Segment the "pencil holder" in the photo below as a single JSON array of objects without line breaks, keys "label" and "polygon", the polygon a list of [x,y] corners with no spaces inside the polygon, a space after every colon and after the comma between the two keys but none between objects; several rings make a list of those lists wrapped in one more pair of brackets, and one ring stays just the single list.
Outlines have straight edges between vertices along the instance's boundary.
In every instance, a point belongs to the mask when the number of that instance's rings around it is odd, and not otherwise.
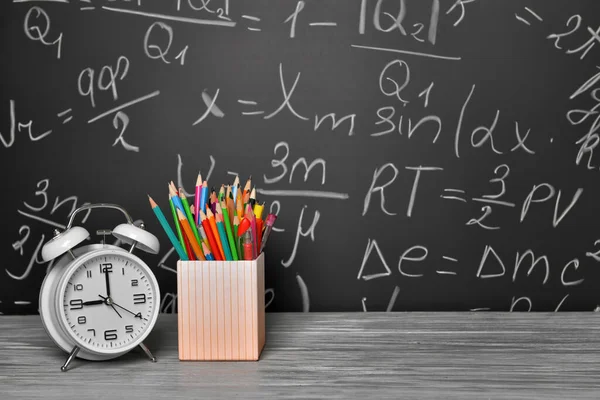
[{"label": "pencil holder", "polygon": [[180,360],[201,360],[205,361],[226,360],[258,360],[265,343],[264,252],[256,260],[248,261],[177,261],[178,289],[178,344]]}]

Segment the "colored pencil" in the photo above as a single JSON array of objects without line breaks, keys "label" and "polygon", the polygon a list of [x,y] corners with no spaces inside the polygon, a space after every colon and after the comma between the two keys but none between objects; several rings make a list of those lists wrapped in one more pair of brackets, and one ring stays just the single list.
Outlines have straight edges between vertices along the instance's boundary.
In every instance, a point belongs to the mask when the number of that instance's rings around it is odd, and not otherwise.
[{"label": "colored pencil", "polygon": [[[213,212],[209,209],[206,214],[207,219],[210,227],[215,239],[217,245],[217,249],[212,249],[214,253],[218,252],[220,257],[225,261],[225,256],[219,234],[216,224]],[[216,211],[216,201],[215,204],[215,213]]]},{"label": "colored pencil", "polygon": [[235,212],[234,203],[232,198],[226,198],[225,203],[225,207],[228,213],[230,224],[231,226],[233,223],[233,218],[235,214]]},{"label": "colored pencil", "polygon": [[238,190],[236,204],[236,211],[237,215],[240,220],[240,222],[243,217],[243,210],[244,208],[242,198],[241,191]]},{"label": "colored pencil", "polygon": [[250,192],[245,192],[243,195],[242,199],[243,205],[244,211],[245,209],[247,204],[248,206],[250,199]]},{"label": "colored pencil", "polygon": [[[223,214],[215,214],[215,219],[217,228],[219,233],[220,240],[222,245],[226,261],[232,261],[233,259],[231,251],[229,246],[226,232],[224,226],[223,218]],[[218,207],[218,202],[217,205]]]},{"label": "colored pencil", "polygon": [[219,248],[216,241],[211,227],[208,219],[206,215],[201,210],[200,214],[201,222],[203,226],[208,239],[211,251],[216,260],[223,260],[223,257],[219,253]]},{"label": "colored pencil", "polygon": [[200,223],[197,228],[198,228],[198,231],[202,239],[202,242],[209,244],[208,241],[206,234],[204,230],[204,228],[201,223]]},{"label": "colored pencil", "polygon": [[207,182],[205,179],[202,184],[201,199],[200,198],[201,208],[202,212],[206,212],[206,204],[208,200],[208,189]]},{"label": "colored pencil", "polygon": [[199,215],[198,211],[200,208],[201,197],[202,187],[202,180],[201,173],[199,172],[196,183],[195,190],[194,202],[195,216],[194,220],[196,227],[199,223]]},{"label": "colored pencil", "polygon": [[228,184],[225,189],[225,199],[232,198],[232,190],[231,185]]},{"label": "colored pencil", "polygon": [[266,218],[265,223],[265,227],[266,225],[265,231],[262,237],[260,251],[261,253],[266,245],[266,244],[272,230],[274,224],[277,218],[278,217],[274,214],[269,214]]},{"label": "colored pencil", "polygon": [[256,221],[256,226],[257,230],[256,234],[257,234],[256,240],[257,254],[261,254],[259,250],[261,246],[262,235],[263,225],[263,221],[261,218],[257,218]]},{"label": "colored pencil", "polygon": [[233,221],[233,231],[236,249],[238,254],[238,258],[242,259],[242,255],[240,246],[240,242],[238,234],[238,230],[240,221],[237,215],[235,215]]},{"label": "colored pencil", "polygon": [[257,232],[256,219],[254,214],[249,204],[248,203],[246,210],[246,218],[250,219],[252,235],[253,253],[253,259],[256,258],[258,253],[257,242],[256,237],[257,239]]},{"label": "colored pencil", "polygon": [[222,202],[221,208],[223,213],[223,217],[226,234],[227,239],[233,260],[238,261],[239,260],[238,256],[237,251],[233,237],[233,233],[231,228],[231,224],[227,208],[226,208]]},{"label": "colored pencil", "polygon": [[205,242],[201,244],[203,252],[205,256],[206,260],[211,261],[215,260],[214,256],[213,256]]},{"label": "colored pencil", "polygon": [[197,230],[194,218],[193,217],[190,210],[189,204],[185,195],[184,191],[180,187],[179,192],[179,196],[181,201],[184,208],[185,214],[189,223],[197,243],[200,243],[200,237]]},{"label": "colored pencil", "polygon": [[257,219],[261,219],[264,208],[264,201],[263,204],[258,204],[258,203],[253,207],[253,211]]},{"label": "colored pencil", "polygon": [[[173,201],[172,196],[169,196],[169,202],[172,215],[180,243],[183,249],[185,249],[186,248],[185,243],[178,218],[177,219],[176,209]],[[188,256],[189,258],[189,254],[188,252]]]},{"label": "colored pencil", "polygon": [[[188,255],[190,261],[194,261],[198,259],[195,256],[189,240],[188,239],[186,234],[184,232],[183,236],[185,248]],[[178,224],[181,226],[182,225],[181,224],[178,220]],[[183,232],[183,228],[181,227],[181,228]]]},{"label": "colored pencil", "polygon": [[242,194],[242,198],[248,193],[250,192],[251,186],[252,176],[250,175],[244,187]]},{"label": "colored pencil", "polygon": [[177,189],[171,186],[172,182],[169,185],[169,193],[176,208],[179,209],[185,214],[185,209],[184,211],[183,205],[177,191]]},{"label": "colored pencil", "polygon": [[232,185],[232,198],[234,199],[234,203],[235,201],[239,187],[239,176],[236,176]]},{"label": "colored pencil", "polygon": [[250,193],[249,198],[249,203],[253,209],[256,203],[256,188],[254,187]]},{"label": "colored pencil", "polygon": [[187,254],[185,252],[170,226],[161,210],[155,201],[148,195],[149,201],[152,208],[163,229],[167,235],[171,243],[175,249],[179,256],[181,260],[185,261],[188,260]]},{"label": "colored pencil", "polygon": [[195,255],[198,260],[205,260],[205,258],[201,248],[198,242],[195,237],[189,222],[187,218],[181,210],[177,210],[178,217],[182,226],[184,233],[185,233]]}]

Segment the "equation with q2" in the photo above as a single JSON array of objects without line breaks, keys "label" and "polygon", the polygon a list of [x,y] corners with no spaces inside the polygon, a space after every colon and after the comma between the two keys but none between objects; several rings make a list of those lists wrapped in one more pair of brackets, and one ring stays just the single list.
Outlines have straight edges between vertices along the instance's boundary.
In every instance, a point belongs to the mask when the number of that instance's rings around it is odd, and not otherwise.
[{"label": "equation with q2", "polygon": [[[232,1],[228,0],[11,0],[0,4],[0,175],[4,185],[0,313],[36,313],[38,291],[50,265],[42,263],[40,249],[56,230],[64,229],[69,213],[85,203],[110,202],[124,206],[136,220],[160,238],[162,249],[159,255],[146,257],[161,284],[161,312],[177,312],[176,255],[147,204],[147,193],[166,206],[167,183],[172,180],[191,198],[198,172],[214,186],[252,177],[258,200],[279,217],[266,250],[266,311],[436,311],[443,310],[540,311],[595,310],[600,304],[596,288],[600,279],[599,156],[600,98],[600,5],[590,0],[580,0],[562,4],[538,0],[499,2],[475,0]],[[115,238],[95,234],[120,223],[118,215],[99,216],[91,210],[78,222],[93,232],[89,242],[119,243]]]}]

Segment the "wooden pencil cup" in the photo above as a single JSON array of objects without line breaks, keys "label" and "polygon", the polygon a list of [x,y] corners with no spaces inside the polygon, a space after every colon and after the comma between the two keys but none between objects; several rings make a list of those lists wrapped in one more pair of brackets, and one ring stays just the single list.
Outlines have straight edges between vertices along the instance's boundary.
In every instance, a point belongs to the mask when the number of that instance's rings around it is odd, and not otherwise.
[{"label": "wooden pencil cup", "polygon": [[265,295],[264,272],[264,252],[256,260],[248,261],[177,261],[178,289],[178,347],[180,360],[214,361],[219,360],[258,360],[265,343]]}]

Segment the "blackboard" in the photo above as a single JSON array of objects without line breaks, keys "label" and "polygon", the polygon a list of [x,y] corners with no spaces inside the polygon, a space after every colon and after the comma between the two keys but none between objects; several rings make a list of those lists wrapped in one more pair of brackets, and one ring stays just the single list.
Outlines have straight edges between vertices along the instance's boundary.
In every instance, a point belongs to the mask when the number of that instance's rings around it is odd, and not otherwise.
[{"label": "blackboard", "polygon": [[[267,311],[351,311],[468,310],[521,311],[594,310],[599,303],[600,235],[597,212],[600,199],[598,142],[600,7],[595,1],[341,0],[316,1],[134,0],[130,1],[16,0],[0,4],[0,179],[3,183],[0,297],[2,313],[36,313],[39,288],[48,268],[40,260],[39,247],[61,226],[74,205],[101,202],[119,203],[161,239],[162,249],[157,256],[144,256],[160,280],[163,312],[176,311],[176,257],[149,206],[146,194],[151,194],[166,211],[167,182],[173,180],[191,194],[199,170],[215,186],[252,175],[261,201],[278,214],[277,229],[266,248]],[[85,223],[90,233],[122,222],[119,213],[92,212]]]}]

